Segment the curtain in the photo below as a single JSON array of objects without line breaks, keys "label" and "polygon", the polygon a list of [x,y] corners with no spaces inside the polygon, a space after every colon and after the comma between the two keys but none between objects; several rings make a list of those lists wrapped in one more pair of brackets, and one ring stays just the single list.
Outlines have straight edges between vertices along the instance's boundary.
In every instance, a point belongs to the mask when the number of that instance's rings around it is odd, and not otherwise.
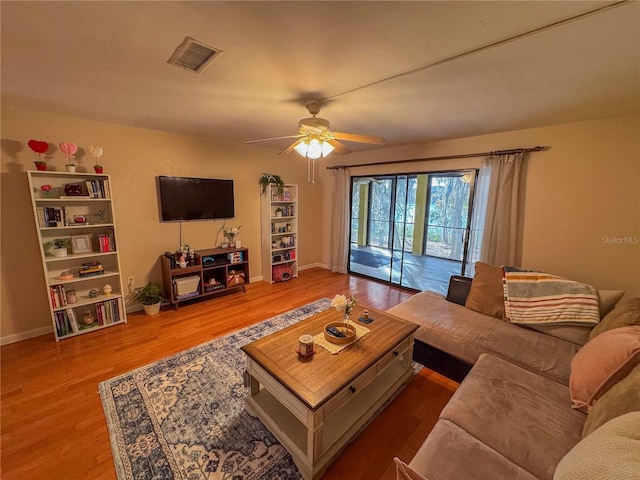
[{"label": "curtain", "polygon": [[524,202],[524,188],[527,153],[518,152],[513,154],[493,155],[483,159],[481,169],[481,176],[488,173],[489,180],[486,195],[486,205],[485,220],[482,235],[482,245],[480,259],[484,262],[495,265],[519,265],[521,256],[522,219]]},{"label": "curtain", "polygon": [[486,217],[488,195],[490,176],[490,169],[487,165],[483,165],[480,169],[478,174],[475,180],[473,208],[469,234],[469,243],[464,275],[473,277],[475,274],[475,262],[481,260],[481,253],[483,242],[483,233]]},{"label": "curtain", "polygon": [[350,178],[348,170],[344,168],[333,169],[332,210],[332,216],[330,238],[330,267],[332,272],[347,273],[348,256],[349,246],[349,233],[350,215],[349,208],[350,204],[349,193],[349,184]]}]

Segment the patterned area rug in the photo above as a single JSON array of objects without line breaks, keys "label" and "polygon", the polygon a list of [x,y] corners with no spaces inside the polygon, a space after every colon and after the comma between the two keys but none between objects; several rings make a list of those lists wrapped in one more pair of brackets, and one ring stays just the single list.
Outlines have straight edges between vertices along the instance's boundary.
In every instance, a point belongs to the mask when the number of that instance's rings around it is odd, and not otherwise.
[{"label": "patterned area rug", "polygon": [[240,347],[331,307],[330,300],[325,298],[125,374],[101,383],[99,389],[109,431],[114,462],[119,480],[212,480],[216,479],[235,480],[297,480],[301,477],[291,457],[259,420],[247,414],[243,407],[246,390],[243,384],[242,374],[246,366],[246,359]]}]

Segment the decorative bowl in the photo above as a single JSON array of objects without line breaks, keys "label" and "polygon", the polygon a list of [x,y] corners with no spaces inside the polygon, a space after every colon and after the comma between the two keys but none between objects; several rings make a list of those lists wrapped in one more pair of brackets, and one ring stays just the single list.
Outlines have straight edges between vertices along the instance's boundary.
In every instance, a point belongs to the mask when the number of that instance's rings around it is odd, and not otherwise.
[{"label": "decorative bowl", "polygon": [[[356,336],[356,331],[354,327],[343,322],[332,322],[324,326],[324,335],[325,339],[331,343],[338,344],[346,344],[350,343],[354,341]],[[327,330],[332,326],[345,335],[344,337],[339,337],[332,334]]]}]

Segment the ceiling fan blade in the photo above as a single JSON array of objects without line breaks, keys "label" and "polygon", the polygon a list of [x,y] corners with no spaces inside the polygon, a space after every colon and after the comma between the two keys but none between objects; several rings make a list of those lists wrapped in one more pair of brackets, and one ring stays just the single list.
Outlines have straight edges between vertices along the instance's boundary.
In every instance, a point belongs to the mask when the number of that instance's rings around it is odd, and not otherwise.
[{"label": "ceiling fan blade", "polygon": [[242,142],[245,144],[250,144],[268,141],[277,140],[283,139],[298,138],[302,136],[301,134],[298,134],[294,135],[290,135],[286,136],[274,137],[256,140]]},{"label": "ceiling fan blade", "polygon": [[362,143],[377,144],[381,144],[385,143],[385,139],[380,136],[362,135],[349,133],[337,132],[332,132],[336,139],[355,142]]},{"label": "ceiling fan blade", "polygon": [[328,140],[327,141],[330,145],[334,147],[334,152],[338,154],[346,154],[351,153],[351,150],[336,140],[332,139]]},{"label": "ceiling fan blade", "polygon": [[290,145],[286,148],[279,152],[278,151],[278,155],[283,154],[287,154],[294,150],[295,147],[305,139],[301,138],[300,139],[296,141]]}]

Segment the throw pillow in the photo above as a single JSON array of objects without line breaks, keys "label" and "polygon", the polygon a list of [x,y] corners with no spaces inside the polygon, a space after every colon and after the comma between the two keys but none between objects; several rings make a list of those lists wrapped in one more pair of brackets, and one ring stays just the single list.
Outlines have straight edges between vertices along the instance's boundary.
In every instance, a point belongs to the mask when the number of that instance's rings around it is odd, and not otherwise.
[{"label": "throw pillow", "polygon": [[640,365],[638,365],[623,379],[621,380],[602,396],[595,404],[588,414],[582,433],[582,438],[584,438],[601,426],[610,420],[624,414],[635,411],[640,411]]},{"label": "throw pillow", "polygon": [[616,418],[606,423],[576,445],[561,459],[554,473],[553,480],[637,480],[640,469],[640,424],[640,412],[631,412]]},{"label": "throw pillow", "polygon": [[571,370],[569,382],[570,395],[573,402],[573,407],[587,413],[593,405],[605,392],[628,374],[636,365],[640,364],[640,326],[630,326],[615,329],[604,333],[589,342],[577,352],[571,363]]},{"label": "throw pillow", "polygon": [[398,458],[394,457],[394,461],[396,465],[396,480],[429,480],[419,473],[414,470],[408,465]]},{"label": "throw pillow", "polygon": [[465,305],[466,308],[497,318],[504,319],[504,295],[502,283],[502,269],[498,266],[491,265],[481,262],[475,262],[475,273]]},{"label": "throw pillow", "polygon": [[640,297],[630,299],[617,306],[608,314],[602,320],[591,332],[588,339],[590,341],[600,334],[613,329],[633,325],[640,325]]},{"label": "throw pillow", "polygon": [[624,294],[624,290],[598,290],[599,303],[600,311],[600,317],[603,318],[612,310]]}]

